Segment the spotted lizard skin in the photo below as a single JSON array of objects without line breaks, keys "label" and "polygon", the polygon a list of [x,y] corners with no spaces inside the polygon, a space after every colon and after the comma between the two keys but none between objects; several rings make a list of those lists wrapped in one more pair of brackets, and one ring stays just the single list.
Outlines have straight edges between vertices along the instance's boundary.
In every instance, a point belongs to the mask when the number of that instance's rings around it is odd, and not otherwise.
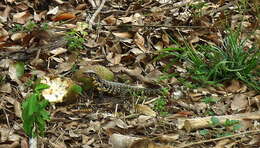
[{"label": "spotted lizard skin", "polygon": [[128,85],[121,83],[114,82],[105,80],[100,78],[98,74],[91,70],[89,70],[84,72],[86,75],[92,79],[93,79],[93,84],[98,90],[102,92],[106,92],[112,94],[118,94],[122,95],[137,94],[149,96],[159,95],[163,93],[162,92],[161,89],[144,88],[135,86]]}]

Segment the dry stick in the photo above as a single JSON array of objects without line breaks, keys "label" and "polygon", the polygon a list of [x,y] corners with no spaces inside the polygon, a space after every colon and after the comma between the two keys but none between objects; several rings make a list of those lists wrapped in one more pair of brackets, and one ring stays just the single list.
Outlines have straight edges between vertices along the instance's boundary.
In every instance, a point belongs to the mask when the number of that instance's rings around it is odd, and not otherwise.
[{"label": "dry stick", "polygon": [[256,130],[247,131],[242,133],[241,133],[228,136],[218,138],[206,140],[196,142],[184,145],[176,146],[179,148],[192,147],[190,146],[201,144],[210,142],[217,141],[229,138],[241,136],[247,134],[256,133],[260,133],[260,129]]},{"label": "dry stick", "polygon": [[96,3],[92,0],[88,0],[90,4],[91,4],[93,8],[96,8]]},{"label": "dry stick", "polygon": [[[201,117],[197,118],[187,119],[184,121],[184,128],[188,131],[192,131],[198,129],[210,127],[212,126],[211,121],[212,116],[207,116],[209,117]],[[220,123],[222,124],[226,122],[227,119],[229,119],[241,121],[246,119],[255,120],[259,120],[260,118],[260,111],[256,111],[258,112],[243,113],[230,115],[217,116],[213,116],[218,118]]]},{"label": "dry stick", "polygon": [[200,26],[177,26],[163,25],[148,25],[150,24],[146,25],[148,24],[140,25],[127,24],[117,25],[111,25],[101,24],[98,26],[105,26],[118,27],[116,26],[120,27],[118,26],[131,27],[158,27],[173,28],[216,28],[218,27],[214,27]]},{"label": "dry stick", "polygon": [[102,1],[99,7],[95,12],[89,21],[89,29],[92,30],[92,26],[94,25],[94,21],[95,19],[102,9],[106,1],[107,0],[102,0]]}]

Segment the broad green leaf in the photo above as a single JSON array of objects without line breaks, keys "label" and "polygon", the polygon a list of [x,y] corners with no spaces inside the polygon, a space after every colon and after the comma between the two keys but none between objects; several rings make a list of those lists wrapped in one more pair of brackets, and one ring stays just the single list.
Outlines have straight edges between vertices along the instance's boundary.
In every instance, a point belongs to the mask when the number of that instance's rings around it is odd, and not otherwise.
[{"label": "broad green leaf", "polygon": [[45,120],[50,120],[50,113],[49,112],[45,110],[41,110],[40,113],[41,117]]},{"label": "broad green leaf", "polygon": [[239,130],[242,126],[241,124],[235,124],[233,127],[233,131],[235,131]]},{"label": "broad green leaf", "polygon": [[40,83],[36,85],[35,90],[37,92],[39,92],[50,87],[49,85],[41,83]]},{"label": "broad green leaf", "polygon": [[214,125],[215,126],[220,124],[220,122],[218,118],[213,116],[212,118],[211,116],[211,121],[212,125]]},{"label": "broad green leaf", "polygon": [[42,97],[41,95],[40,97],[40,102],[38,102],[39,104],[39,108],[44,110],[49,104],[49,101],[45,99],[41,99]]},{"label": "broad green leaf", "polygon": [[200,135],[204,136],[208,134],[210,132],[206,129],[202,130],[200,130],[199,133]]},{"label": "broad green leaf", "polygon": [[231,126],[239,123],[239,120],[234,120],[226,119],[226,122],[225,120],[224,126]]},{"label": "broad green leaf", "polygon": [[44,134],[45,129],[46,125],[46,123],[44,119],[40,116],[39,115],[36,119],[36,123],[39,133],[39,135],[43,136]]},{"label": "broad green leaf", "polygon": [[23,111],[22,113],[27,116],[32,116],[34,112],[35,113],[37,109],[37,95],[35,94],[30,95],[27,99],[26,97],[26,99],[23,103],[22,105]]},{"label": "broad green leaf", "polygon": [[216,103],[218,100],[216,98],[210,97],[206,97],[202,99],[202,103],[203,102],[207,104],[212,103]]},{"label": "broad green leaf", "polygon": [[79,85],[73,85],[70,89],[74,92],[79,93],[77,94],[81,94],[83,90]]},{"label": "broad green leaf", "polygon": [[19,62],[15,64],[16,71],[16,75],[19,79],[22,75],[23,76],[25,68],[25,67],[24,63]]}]

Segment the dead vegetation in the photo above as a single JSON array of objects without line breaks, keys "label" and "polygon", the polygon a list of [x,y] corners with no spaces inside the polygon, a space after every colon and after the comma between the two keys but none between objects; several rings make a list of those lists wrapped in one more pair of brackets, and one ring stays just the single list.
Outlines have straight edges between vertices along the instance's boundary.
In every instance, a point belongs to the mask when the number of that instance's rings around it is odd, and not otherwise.
[{"label": "dead vegetation", "polygon": [[[31,119],[50,114],[50,120],[40,122],[38,128],[43,127],[44,134],[38,137],[38,147],[81,147],[88,148],[92,147],[137,148],[162,148],[207,147],[221,148],[228,147],[260,147],[260,139],[259,113],[260,105],[259,85],[260,79],[259,61],[260,33],[259,24],[260,4],[258,0],[236,0],[232,1],[216,0],[209,1],[199,0],[164,0],[140,0],[136,1],[122,0],[100,1],[88,0],[2,0],[0,6],[0,147],[20,147],[25,148],[30,147],[28,133],[24,132],[24,127],[22,119],[25,115],[24,111],[26,106],[23,102],[34,95],[40,100],[43,86],[38,84],[42,78],[55,79],[64,79],[83,88],[73,87],[73,91],[79,93],[69,98],[69,102],[47,105],[46,112],[40,109]],[[92,88],[92,84],[79,72],[89,68],[94,65],[102,66],[101,70],[97,70],[103,79],[133,85],[139,85],[154,89],[160,87],[166,89],[163,96],[149,96],[132,94],[127,96],[121,94],[115,95],[100,92]],[[35,102],[40,106],[45,102]],[[56,87],[64,87],[58,83]],[[235,36],[229,35],[236,31]],[[59,89],[54,90],[60,94]],[[104,72],[112,75],[107,76]]]}]

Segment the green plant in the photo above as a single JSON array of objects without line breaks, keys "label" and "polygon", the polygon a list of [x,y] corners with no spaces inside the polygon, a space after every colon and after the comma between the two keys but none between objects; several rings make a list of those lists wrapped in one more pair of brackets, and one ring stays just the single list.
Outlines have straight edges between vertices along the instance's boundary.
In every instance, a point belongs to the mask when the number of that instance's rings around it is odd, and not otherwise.
[{"label": "green plant", "polygon": [[39,28],[44,30],[48,30],[49,27],[47,23],[44,23],[38,24],[33,21],[29,21],[29,22],[23,25],[19,24],[15,24],[12,28],[11,31],[14,32],[30,32],[34,30],[34,29],[39,27]]},{"label": "green plant", "polygon": [[204,97],[202,100],[202,102],[207,103],[205,104],[216,103],[218,100],[216,98],[210,97]]},{"label": "green plant", "polygon": [[1,75],[0,76],[0,84],[4,83],[5,79],[5,77]]},{"label": "green plant", "polygon": [[12,27],[11,32],[16,32],[23,31],[23,26],[20,24],[16,24]]},{"label": "green plant", "polygon": [[189,50],[188,56],[188,60],[192,63],[192,67],[190,71],[193,75],[194,79],[206,82],[213,82],[213,84],[216,82],[221,82],[225,80],[236,79],[242,80],[247,84],[255,89],[260,90],[259,84],[260,83],[254,80],[255,76],[253,74],[254,69],[255,71],[257,64],[258,66],[260,62],[259,57],[260,56],[259,49],[253,48],[246,50],[245,44],[246,40],[239,40],[239,32],[230,32],[224,40],[222,47],[214,46],[203,46],[197,51]]},{"label": "green plant", "polygon": [[[260,90],[260,83],[257,79],[257,71],[256,67],[260,64],[260,53],[258,48],[253,47],[249,49],[246,48],[245,43],[248,40],[239,40],[239,32],[233,32],[229,31],[226,37],[223,42],[223,46],[205,45],[199,45],[198,48],[194,49],[187,45],[184,48],[177,44],[177,47],[164,49],[160,51],[160,54],[155,60],[163,59],[165,57],[169,57],[170,60],[165,68],[165,70],[169,69],[178,62],[182,62],[184,61],[188,62],[186,69],[187,69],[190,80],[190,82],[195,82],[201,85],[220,85],[220,83],[226,80],[237,79],[242,81],[254,89]],[[180,74],[178,80],[188,86],[193,87],[191,83],[185,83],[188,77],[181,77]]]},{"label": "green plant", "polygon": [[199,133],[201,136],[205,136],[205,135],[209,134],[209,130],[207,129],[202,129],[204,130],[200,130]]},{"label": "green plant", "polygon": [[207,116],[212,116],[216,115],[216,114],[212,108],[208,108],[205,112],[204,115]]},{"label": "green plant", "polygon": [[210,134],[217,138],[219,137],[228,136],[232,135],[233,133],[241,128],[240,122],[238,120],[234,120],[226,119],[224,123],[223,121],[222,124],[218,118],[213,116],[210,120],[210,124],[212,125],[212,129],[204,129],[199,131],[199,134],[202,136],[206,136]]},{"label": "green plant", "polygon": [[45,23],[40,24],[40,27],[44,30],[48,30],[49,28],[49,27],[48,23],[44,22]]},{"label": "green plant", "polygon": [[25,68],[25,64],[21,62],[17,62],[15,65],[16,72],[16,76],[19,78],[23,76],[24,74]]},{"label": "green plant", "polygon": [[29,32],[31,31],[38,26],[34,21],[29,21],[26,25],[24,29],[24,31]]},{"label": "green plant", "polygon": [[73,30],[69,32],[68,32],[65,38],[67,41],[67,45],[70,50],[83,49],[83,44],[85,41],[85,40],[81,35],[81,33],[74,30]]},{"label": "green plant", "polygon": [[[211,119],[211,123],[213,127],[217,127],[218,126],[222,127],[226,129],[230,129],[228,128],[232,127],[231,130],[232,131],[234,132],[240,129],[241,128],[241,124],[240,124],[239,120],[234,120],[226,119],[224,123],[221,123],[219,119],[213,116]],[[224,136],[232,134],[229,132],[222,132],[221,135],[225,135]]]},{"label": "green plant", "polygon": [[153,107],[155,111],[159,112],[161,116],[165,116],[169,113],[165,110],[168,110],[166,108],[167,100],[163,97],[161,97],[154,102],[154,107]]},{"label": "green plant", "polygon": [[38,84],[37,84],[35,88],[33,93],[29,95],[26,99],[22,104],[22,112],[23,128],[27,136],[32,137],[39,136],[37,135],[43,136],[44,134],[46,125],[46,121],[50,119],[50,113],[44,109],[48,106],[49,102],[43,98],[41,94],[42,90],[49,88],[49,86],[45,84],[40,84],[42,83]]}]

